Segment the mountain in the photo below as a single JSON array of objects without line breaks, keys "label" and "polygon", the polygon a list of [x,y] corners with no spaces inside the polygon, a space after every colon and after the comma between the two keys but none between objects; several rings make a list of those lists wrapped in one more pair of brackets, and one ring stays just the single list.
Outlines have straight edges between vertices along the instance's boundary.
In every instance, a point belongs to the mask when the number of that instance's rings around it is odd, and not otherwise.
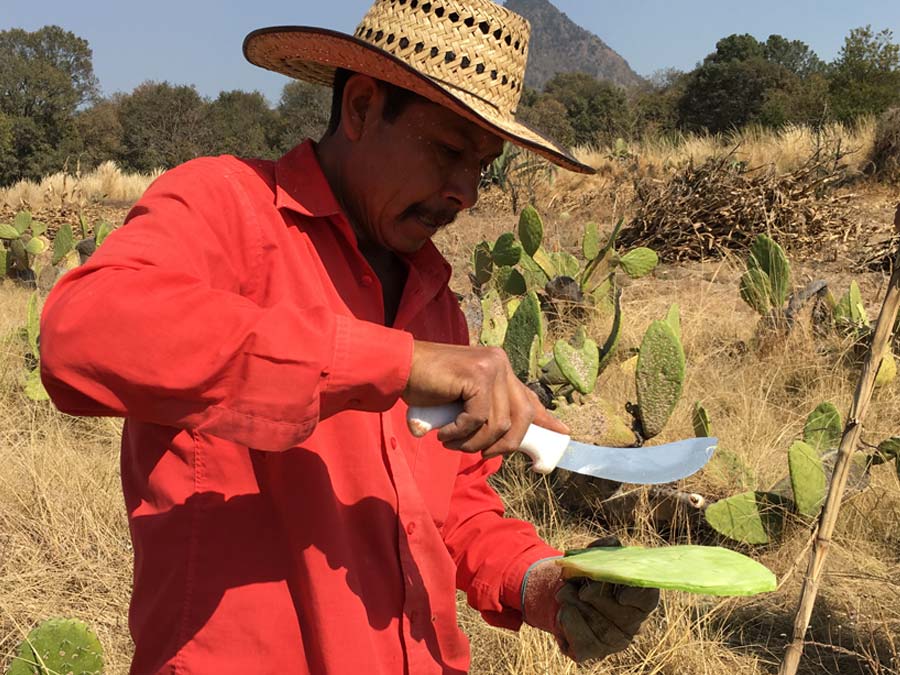
[{"label": "mountain", "polygon": [[625,87],[639,85],[643,79],[633,71],[626,60],[608,46],[598,37],[576,24],[547,0],[506,0],[504,7],[525,17],[533,25],[525,82],[527,86],[540,90],[548,80],[558,72],[584,72],[602,80],[606,80]]}]

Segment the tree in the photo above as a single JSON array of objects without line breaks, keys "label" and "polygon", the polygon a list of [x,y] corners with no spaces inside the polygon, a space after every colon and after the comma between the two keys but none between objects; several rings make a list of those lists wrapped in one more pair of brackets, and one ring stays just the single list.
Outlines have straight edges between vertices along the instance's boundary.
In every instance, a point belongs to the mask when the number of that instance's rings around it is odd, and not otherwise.
[{"label": "tree", "polygon": [[610,83],[597,80],[588,74],[576,72],[572,73],[559,73],[548,81],[544,89],[545,95],[558,101],[565,107],[568,121],[574,132],[574,145],[589,145],[609,143],[617,137],[628,134],[630,116],[626,97],[623,89]]},{"label": "tree", "polygon": [[140,85],[130,94],[122,97],[119,107],[119,115],[123,132],[121,160],[124,166],[131,170],[147,172],[159,168],[170,168],[202,154],[210,145],[210,134],[207,122],[209,105],[192,86],[147,81]]},{"label": "tree", "polygon": [[[784,65],[767,59],[767,46],[750,36],[745,34],[728,36],[717,42],[716,51],[707,56],[702,64],[690,73],[682,96],[678,104],[679,125],[689,130],[705,130],[715,133],[724,132],[753,122],[773,126],[790,121],[790,107],[786,105],[795,86],[799,85],[799,78]],[[775,39],[773,45],[783,47],[782,40]]]},{"label": "tree", "polygon": [[826,72],[827,66],[809,46],[800,40],[789,40],[777,34],[769,35],[764,47],[764,56],[768,61],[782,66],[792,73],[800,78],[806,78],[817,74],[822,76]]},{"label": "tree", "polygon": [[92,69],[92,54],[87,41],[57,26],[46,26],[32,33],[17,28],[0,32],[0,106],[0,110],[11,122],[16,161],[0,173],[0,185],[22,178],[36,179],[48,172],[60,169],[67,156],[78,145],[72,120],[77,108],[94,100],[97,94],[97,82]]},{"label": "tree", "polygon": [[264,96],[258,92],[248,92],[234,90],[220,93],[217,99],[209,105],[208,120],[210,135],[210,147],[206,150],[207,154],[230,154],[242,157],[262,157],[269,158],[275,156],[270,144],[270,137],[276,122],[276,115],[270,108]]},{"label": "tree", "polygon": [[270,143],[279,154],[283,154],[306,138],[319,139],[325,131],[330,118],[331,104],[331,89],[322,86],[296,80],[285,85],[276,111],[277,115]]},{"label": "tree", "polygon": [[848,121],[862,114],[879,114],[900,102],[900,46],[894,43],[891,30],[884,30],[875,34],[869,25],[850,31],[838,56],[833,64],[829,87],[832,106],[838,119]]},{"label": "tree", "polygon": [[80,143],[80,150],[78,156],[82,169],[87,170],[95,167],[107,160],[114,160],[120,157],[123,151],[123,128],[119,118],[120,95],[111,99],[100,100],[91,107],[77,113],[74,122]]},{"label": "tree", "polygon": [[516,116],[520,121],[554,140],[563,147],[571,147],[575,142],[575,131],[568,119],[566,107],[557,100],[549,96],[542,96],[535,101],[534,105],[525,107],[520,105]]}]

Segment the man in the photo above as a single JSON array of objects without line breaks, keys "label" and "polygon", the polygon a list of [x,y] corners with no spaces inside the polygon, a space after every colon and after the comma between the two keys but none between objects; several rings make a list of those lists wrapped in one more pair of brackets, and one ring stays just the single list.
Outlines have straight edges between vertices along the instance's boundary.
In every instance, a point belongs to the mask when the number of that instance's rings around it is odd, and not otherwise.
[{"label": "man", "polygon": [[[196,159],[158,178],[94,257],[62,280],[47,299],[42,322],[42,376],[57,406],[76,415],[125,415],[122,451],[123,486],[136,559],[130,625],[136,646],[131,673],[463,673],[469,666],[468,643],[455,622],[455,587],[491,624],[517,629],[523,620],[556,636],[565,652],[579,661],[625,648],[657,601],[657,592],[562,580],[553,550],[525,523],[504,517],[501,502],[485,480],[520,442],[530,422],[564,430],[515,377],[502,350],[468,347],[465,321],[447,284],[450,269],[429,239],[476,200],[480,173],[500,153],[504,139],[527,147],[572,170],[590,170],[512,118],[524,74],[528,29],[524,20],[486,0],[377,0],[353,37],[311,28],[269,28],[247,36],[244,53],[255,64],[336,87],[331,126],[319,143],[304,142],[276,163],[227,157]],[[406,407],[459,401],[465,412],[435,435],[416,440],[405,427]]]}]

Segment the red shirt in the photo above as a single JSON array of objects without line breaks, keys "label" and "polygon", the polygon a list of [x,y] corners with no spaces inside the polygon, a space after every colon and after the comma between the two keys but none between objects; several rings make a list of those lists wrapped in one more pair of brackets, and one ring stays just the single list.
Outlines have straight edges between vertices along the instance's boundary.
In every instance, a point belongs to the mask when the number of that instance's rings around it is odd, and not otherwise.
[{"label": "red shirt", "polygon": [[558,553],[541,542],[529,524],[503,517],[501,501],[485,480],[500,462],[445,449],[433,436],[415,440],[407,430],[401,394],[409,374],[413,338],[466,344],[465,321],[447,284],[451,269],[430,242],[408,259],[408,278],[394,326],[383,326],[382,291],[318,165],[313,144],[309,141],[275,162],[220,157],[196,159],[159,177],[89,262],[63,277],[44,305],[41,336],[43,381],[59,409],[75,415],[125,415],[121,462],[123,486],[135,556],[130,625],[135,644],[132,674],[458,673],[468,670],[468,643],[456,622],[455,587],[493,624],[517,629],[521,622],[519,594],[523,573],[534,560]]}]

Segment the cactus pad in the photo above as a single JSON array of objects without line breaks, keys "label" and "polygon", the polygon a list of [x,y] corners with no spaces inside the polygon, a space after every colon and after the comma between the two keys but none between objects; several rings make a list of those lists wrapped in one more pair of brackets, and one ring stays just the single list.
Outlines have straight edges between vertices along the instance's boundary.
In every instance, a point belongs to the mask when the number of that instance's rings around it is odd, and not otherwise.
[{"label": "cactus pad", "polygon": [[709,415],[705,408],[697,401],[694,405],[692,420],[693,429],[695,436],[699,438],[711,436],[711,428]]},{"label": "cactus pad", "polygon": [[86,624],[73,619],[50,619],[35,628],[20,645],[8,671],[8,675],[49,675],[73,673],[79,675],[101,675],[104,666],[102,648],[96,636]]},{"label": "cactus pad", "polygon": [[586,224],[582,244],[582,252],[587,261],[593,260],[599,256],[601,249],[601,241],[598,223],[589,222]]},{"label": "cactus pad", "polygon": [[848,292],[839,300],[834,308],[833,313],[834,318],[837,323],[857,328],[869,326],[869,320],[863,302],[860,290],[856,281],[851,281]]},{"label": "cactus pad", "polygon": [[540,217],[536,209],[532,206],[528,205],[521,212],[518,225],[518,236],[525,253],[529,256],[533,256],[540,247],[543,239],[543,225]]},{"label": "cactus pad", "polygon": [[840,413],[831,402],[823,402],[808,416],[804,426],[803,437],[804,442],[810,446],[820,455],[825,452],[839,447],[843,431],[843,425]]},{"label": "cactus pad", "polygon": [[22,210],[15,215],[13,226],[21,236],[33,223],[32,214],[28,211]]},{"label": "cactus pad", "polygon": [[897,371],[897,367],[896,360],[892,352],[889,349],[880,363],[876,376],[874,385],[879,387],[888,385],[896,379]]},{"label": "cactus pad", "polygon": [[595,580],[632,586],[677,590],[708,595],[727,596],[746,596],[775,590],[777,581],[772,572],[759,563],[737,552],[719,547],[691,545],[677,545],[654,548],[630,547],[599,547],[570,552],[556,563],[564,568],[564,577],[588,577]]},{"label": "cactus pad", "polygon": [[503,233],[497,239],[492,249],[492,258],[494,263],[498,266],[512,266],[518,263],[522,254],[522,247],[516,239],[513,233]]},{"label": "cactus pad", "polygon": [[580,268],[579,261],[571,254],[564,251],[556,252],[549,254],[556,271],[556,276],[566,276],[574,279],[579,276]]},{"label": "cactus pad", "polygon": [[681,332],[680,309],[679,303],[673,303],[667,312],[666,321],[672,328],[677,338],[680,340],[682,336]]},{"label": "cactus pad", "polygon": [[716,502],[708,507],[705,513],[706,520],[717,532],[735,541],[751,544],[766,544],[781,531],[784,520],[783,502],[779,496],[768,493],[751,491],[739,494]]},{"label": "cactus pad", "polygon": [[784,251],[779,244],[766,235],[760,234],[756,238],[750,248],[750,256],[748,262],[748,269],[760,269],[769,277],[771,295],[770,296],[772,306],[779,308],[783,307],[790,291],[790,266]]},{"label": "cactus pad", "polygon": [[519,267],[526,284],[528,290],[542,291],[550,279],[540,265],[529,255],[522,255],[519,262]]},{"label": "cactus pad", "polygon": [[826,490],[826,477],[819,453],[811,446],[802,441],[796,441],[790,448],[788,454],[788,461],[790,472],[790,479],[795,503],[798,513],[807,516],[816,516],[825,498]]},{"label": "cactus pad", "polygon": [[[490,245],[487,241],[481,241],[474,249],[472,259],[472,266],[473,270],[472,279],[475,286],[479,288],[490,280],[493,272],[493,263]],[[99,244],[99,233],[98,235],[98,246]]]},{"label": "cactus pad", "polygon": [[15,240],[19,238],[21,234],[15,227],[9,224],[5,223],[0,223],[0,239],[9,240]]},{"label": "cactus pad", "polygon": [[568,381],[582,394],[588,394],[592,392],[595,386],[599,369],[599,354],[597,344],[589,338],[585,338],[580,347],[576,347],[563,340],[558,340],[554,346],[554,357],[560,369]]},{"label": "cactus pad", "polygon": [[529,292],[523,299],[510,319],[503,345],[512,366],[513,370],[520,379],[526,379],[529,371],[532,342],[537,335],[543,341],[543,331],[542,318],[539,300],[534,292]]},{"label": "cactus pad", "polygon": [[645,247],[638,247],[628,252],[619,258],[619,264],[626,273],[632,278],[640,278],[650,273],[657,265],[659,260],[656,252],[649,248]]},{"label": "cactus pad", "polygon": [[495,269],[494,276],[495,288],[505,295],[521,295],[526,292],[527,286],[525,279],[517,269],[509,266],[500,266]]},{"label": "cactus pad", "polygon": [[760,269],[756,268],[749,268],[742,276],[740,280],[740,294],[742,299],[751,307],[761,315],[765,316],[771,308],[771,297],[772,293],[770,281],[768,275]]},{"label": "cactus pad", "polygon": [[74,236],[71,226],[67,223],[59,228],[54,239],[53,248],[52,264],[56,265],[66,257],[68,253],[74,250]]},{"label": "cactus pad", "polygon": [[508,322],[504,306],[498,292],[492,288],[481,301],[483,319],[480,336],[480,344],[487,346],[502,346],[507,329]]},{"label": "cactus pad", "polygon": [[615,354],[621,334],[622,328],[621,290],[616,292],[614,300],[614,313],[613,322],[610,333],[603,345],[599,350],[599,372],[602,372],[609,363]]},{"label": "cactus pad", "polygon": [[680,397],[685,375],[685,358],[681,343],[668,323],[664,321],[653,321],[645,334],[640,348],[636,374],[637,393],[639,412],[644,434],[648,438],[657,435],[663,429]]}]

